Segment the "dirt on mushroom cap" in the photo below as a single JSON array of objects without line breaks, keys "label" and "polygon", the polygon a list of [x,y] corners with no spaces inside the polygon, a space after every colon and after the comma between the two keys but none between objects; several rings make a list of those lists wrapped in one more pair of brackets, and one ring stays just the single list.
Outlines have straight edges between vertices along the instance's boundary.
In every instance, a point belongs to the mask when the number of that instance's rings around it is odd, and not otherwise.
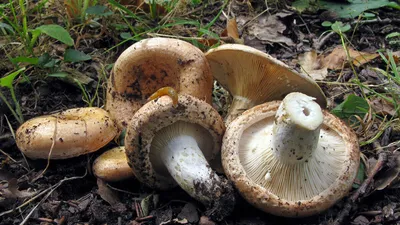
[{"label": "dirt on mushroom cap", "polygon": [[37,117],[27,121],[19,127],[16,133],[16,142],[18,147],[23,151],[26,156],[35,159],[37,158],[48,159],[50,150],[53,150],[50,159],[62,159],[69,158],[88,153],[93,152],[104,146],[116,136],[118,130],[114,122],[106,111],[102,109],[93,107],[86,108],[77,108],[64,111],[55,114]]},{"label": "dirt on mushroom cap", "polygon": [[211,103],[211,98],[213,81],[209,65],[203,53],[199,49],[187,42],[175,39],[165,38],[150,38],[138,42],[133,45],[124,51],[115,63],[111,76],[108,82],[107,93],[106,108],[117,121],[119,127],[125,127],[132,116],[146,101],[149,96],[162,87],[169,86],[173,88],[179,93],[186,93]]}]

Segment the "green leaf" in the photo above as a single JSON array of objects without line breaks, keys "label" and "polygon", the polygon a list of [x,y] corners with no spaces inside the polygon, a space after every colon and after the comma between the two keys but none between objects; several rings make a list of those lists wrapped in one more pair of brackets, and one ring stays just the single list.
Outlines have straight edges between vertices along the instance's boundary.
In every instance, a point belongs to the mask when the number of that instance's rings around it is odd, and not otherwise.
[{"label": "green leaf", "polygon": [[120,32],[120,37],[123,39],[127,39],[132,38],[132,37],[131,33],[127,32],[122,32],[121,34]]},{"label": "green leaf", "polygon": [[33,31],[39,31],[42,33],[46,34],[51,37],[57,39],[57,40],[70,46],[74,45],[74,41],[71,37],[69,33],[62,27],[58,25],[52,24],[50,25],[43,25],[39,27],[38,27]]},{"label": "green leaf", "polygon": [[386,39],[397,37],[400,37],[400,32],[393,32],[389,34],[386,36]]},{"label": "green leaf", "polygon": [[25,67],[22,68],[0,79],[0,85],[1,87],[5,87],[12,88],[13,87],[12,84],[14,80],[20,73],[26,69]]},{"label": "green leaf", "polygon": [[87,8],[86,13],[90,15],[101,16],[106,16],[114,14],[110,11],[107,10],[109,9],[105,6],[99,5],[94,5],[96,6],[91,6]]},{"label": "green leaf", "polygon": [[80,51],[73,49],[67,49],[64,55],[64,61],[69,62],[79,62],[84,61],[91,60],[91,56],[84,53]]},{"label": "green leaf", "polygon": [[310,0],[297,0],[292,3],[292,7],[296,9],[297,11],[301,13],[307,10],[310,6]]},{"label": "green leaf", "polygon": [[13,28],[13,27],[8,24],[0,22],[0,29],[4,29],[8,31],[10,34],[14,34],[15,32]]},{"label": "green leaf", "polygon": [[332,26],[332,22],[328,21],[324,21],[321,25],[325,27],[331,27]]},{"label": "green leaf", "polygon": [[359,167],[356,177],[352,186],[354,187],[352,188],[359,188],[364,180],[365,180],[365,169],[366,169],[364,164],[361,160]]},{"label": "green leaf", "polygon": [[371,19],[376,17],[376,15],[372,13],[364,13],[363,12],[362,17],[369,19]]},{"label": "green leaf", "polygon": [[46,76],[50,77],[61,78],[66,78],[68,75],[68,73],[64,72],[57,72],[55,73],[53,73]]},{"label": "green leaf", "polygon": [[331,112],[335,115],[342,119],[350,119],[350,122],[354,122],[354,118],[351,118],[355,115],[360,116],[362,119],[368,111],[369,109],[369,105],[367,101],[365,99],[352,94],[348,96],[346,100],[334,108]]},{"label": "green leaf", "polygon": [[400,7],[397,3],[389,1],[390,0],[349,0],[348,3],[336,1],[320,0],[320,5],[321,9],[325,9],[334,12],[341,18],[353,18],[358,16],[362,13],[367,10],[374,9],[376,9],[387,6],[394,8],[396,8]]},{"label": "green leaf", "polygon": [[35,58],[29,57],[20,56],[20,57],[13,58],[12,57],[11,62],[15,64],[18,63],[26,63],[34,65],[38,64],[39,60],[39,58],[33,57]]},{"label": "green leaf", "polygon": [[338,33],[343,33],[348,31],[349,29],[350,31],[351,26],[347,24],[345,25],[341,22],[339,21],[337,21],[331,25],[332,30]]}]

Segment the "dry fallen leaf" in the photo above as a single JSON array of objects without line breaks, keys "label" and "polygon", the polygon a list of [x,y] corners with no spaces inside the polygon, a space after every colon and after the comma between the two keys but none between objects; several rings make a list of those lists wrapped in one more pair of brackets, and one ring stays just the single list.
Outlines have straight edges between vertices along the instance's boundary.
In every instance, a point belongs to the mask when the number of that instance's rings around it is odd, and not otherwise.
[{"label": "dry fallen leaf", "polygon": [[375,97],[370,99],[370,104],[373,109],[376,113],[384,116],[386,115],[395,116],[396,112],[394,105],[388,102],[381,98],[377,98]]},{"label": "dry fallen leaf", "polygon": [[376,177],[375,185],[375,189],[378,190],[382,190],[388,187],[392,186],[392,184],[396,184],[397,183],[400,171],[400,154],[397,154],[396,161],[396,165],[386,171],[380,176],[377,179]]},{"label": "dry fallen leaf", "polygon": [[116,193],[115,193],[108,187],[104,181],[98,178],[97,181],[98,189],[98,193],[101,197],[102,199],[106,201],[111,205],[115,205],[119,203],[120,203],[120,201]]},{"label": "dry fallen leaf", "polygon": [[239,37],[239,32],[236,20],[236,18],[232,18],[227,20],[227,25],[225,29],[221,32],[220,36],[220,40],[219,40],[212,38],[198,40],[198,42],[208,47],[210,47],[218,43],[222,44],[227,43],[229,43],[244,44],[244,40]]},{"label": "dry fallen leaf", "polygon": [[328,72],[327,68],[322,65],[320,58],[317,54],[316,51],[312,50],[314,51],[304,53],[304,54],[298,56],[298,63],[300,64],[302,73],[303,73],[310,76],[311,77],[315,80],[322,80],[327,76]]},{"label": "dry fallen leaf", "polygon": [[283,34],[287,27],[282,22],[278,17],[284,17],[291,14],[285,14],[279,13],[281,14],[269,15],[263,15],[259,17],[248,26],[247,31],[250,36],[254,36],[258,39],[264,44],[271,43],[281,43],[285,44],[289,46],[294,46],[295,44],[291,39],[287,37]]},{"label": "dry fallen leaf", "polygon": [[[347,62],[347,55],[345,49],[341,46],[337,46],[330,54],[324,57],[321,61],[324,66],[325,67],[329,69],[335,70],[339,70],[343,68],[345,63]],[[370,53],[357,51],[349,47],[348,48],[349,56],[352,61],[353,64],[357,67],[369,62],[379,56],[379,54],[375,53]]]}]

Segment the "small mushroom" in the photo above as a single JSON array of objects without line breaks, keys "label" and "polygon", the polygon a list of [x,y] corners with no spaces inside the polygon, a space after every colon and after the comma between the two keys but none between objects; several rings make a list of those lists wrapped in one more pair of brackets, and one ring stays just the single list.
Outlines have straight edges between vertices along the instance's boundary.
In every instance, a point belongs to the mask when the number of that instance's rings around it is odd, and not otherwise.
[{"label": "small mushroom", "polygon": [[97,158],[96,159],[93,164],[93,172],[95,176],[105,181],[109,182],[113,182],[120,181],[134,177],[134,174],[131,168],[129,167],[124,146],[119,146],[106,151]]},{"label": "small mushroom", "polygon": [[168,38],[150,38],[137,42],[124,51],[116,61],[107,85],[106,108],[117,122],[120,129],[125,128],[128,122],[134,114],[157,89],[168,86],[173,88],[179,93],[189,94],[205,101],[211,104],[211,98],[213,83],[213,79],[209,65],[202,51],[188,42],[180,40]]},{"label": "small mushroom", "polygon": [[[22,124],[18,129],[16,133],[16,143],[20,150],[28,157],[34,159],[46,159],[50,156],[50,159],[64,159],[74,157],[96,151],[111,141],[116,135],[118,130],[114,122],[106,111],[100,108],[89,107],[87,108],[78,108],[66,110],[55,114],[37,117],[29,120]],[[52,154],[49,156],[50,150]]]},{"label": "small mushroom", "polygon": [[225,129],[223,121],[218,112],[205,102],[189,95],[178,95],[178,105],[174,105],[173,100],[168,96],[162,96],[147,103],[135,113],[128,125],[125,140],[126,150],[129,164],[138,180],[153,188],[160,189],[168,189],[178,185],[195,199],[203,203],[208,209],[209,216],[216,220],[220,220],[233,211],[234,201],[233,188],[226,178],[218,176],[209,165],[208,161],[214,158],[220,150],[223,133]]},{"label": "small mushroom", "polygon": [[287,95],[282,101],[273,101],[256,106],[246,111],[229,125],[224,136],[222,151],[222,163],[226,174],[246,200],[260,209],[276,215],[290,217],[300,217],[309,216],[323,211],[330,207],[347,194],[351,188],[358,169],[360,155],[357,137],[349,127],[338,118],[326,111],[321,109],[312,97],[295,92]]},{"label": "small mushroom", "polygon": [[248,46],[237,44],[225,44],[208,51],[205,56],[209,62],[214,77],[224,88],[228,90],[233,97],[232,103],[225,119],[227,125],[244,111],[254,106],[268,101],[277,100],[282,100],[289,92],[301,92],[316,98],[318,103],[323,107],[326,107],[326,99],[320,87],[309,77],[298,73],[292,70],[282,62],[263,52]]}]

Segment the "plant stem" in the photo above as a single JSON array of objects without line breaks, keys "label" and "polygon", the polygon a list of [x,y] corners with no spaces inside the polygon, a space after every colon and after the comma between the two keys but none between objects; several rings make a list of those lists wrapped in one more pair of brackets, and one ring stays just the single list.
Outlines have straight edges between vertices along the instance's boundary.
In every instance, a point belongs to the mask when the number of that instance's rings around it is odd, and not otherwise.
[{"label": "plant stem", "polygon": [[[20,117],[15,111],[9,103],[1,91],[0,92],[0,97],[7,106],[15,118],[19,123],[20,124],[24,123],[23,122],[23,118],[22,120]],[[21,116],[22,118],[22,115]]]}]

